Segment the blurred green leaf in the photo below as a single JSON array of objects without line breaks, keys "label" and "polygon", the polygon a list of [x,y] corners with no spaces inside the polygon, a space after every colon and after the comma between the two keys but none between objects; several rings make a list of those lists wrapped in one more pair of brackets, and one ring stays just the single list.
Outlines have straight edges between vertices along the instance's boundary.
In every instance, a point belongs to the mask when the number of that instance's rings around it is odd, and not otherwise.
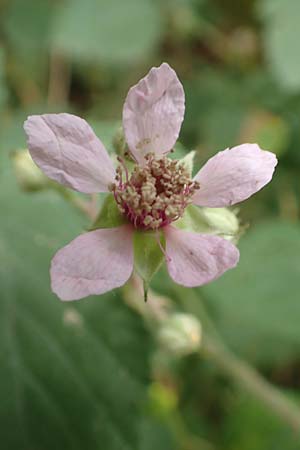
[{"label": "blurred green leaf", "polygon": [[212,153],[227,147],[231,147],[237,143],[240,126],[247,112],[248,104],[247,92],[241,88],[241,83],[238,83],[236,79],[225,72],[224,73],[211,70],[203,69],[203,72],[195,79],[185,84],[186,102],[186,116],[183,125],[183,134],[194,136],[196,142],[203,142],[209,149]]},{"label": "blurred green leaf", "polygon": [[292,434],[273,414],[267,412],[266,409],[253,399],[244,396],[237,399],[232,399],[228,405],[223,426],[223,432],[219,433],[222,449],[227,450],[296,450],[300,447],[297,436]]},{"label": "blurred green leaf", "polygon": [[113,139],[118,130],[120,126],[120,122],[116,121],[100,121],[93,118],[85,117],[85,119],[92,127],[95,133],[99,138],[109,153],[115,153],[113,145]]},{"label": "blurred green leaf", "polygon": [[118,291],[99,298],[92,298],[76,303],[61,303],[50,291],[48,270],[51,257],[54,251],[76,236],[83,228],[83,220],[54,193],[27,195],[19,192],[10,173],[1,178],[0,191],[1,219],[0,242],[0,347],[1,363],[0,386],[0,417],[1,423],[0,438],[4,448],[11,449],[86,449],[128,450],[149,448],[144,443],[150,427],[162,437],[157,439],[156,448],[171,449],[167,431],[159,429],[150,421],[147,426],[147,416],[140,417],[140,410],[146,399],[147,392],[149,339],[141,321],[122,301]]},{"label": "blurred green leaf", "polygon": [[140,423],[140,438],[138,446],[138,450],[151,450],[155,449],[168,450],[177,450],[178,446],[175,444],[166,431],[166,428],[158,421],[154,420],[145,420],[145,418],[141,418]]},{"label": "blurred green leaf", "polygon": [[279,156],[280,156],[287,150],[290,139],[290,130],[289,125],[282,117],[275,115],[263,110],[258,110],[250,113],[246,118],[241,131],[241,142],[257,142],[262,148],[270,150],[274,152]]},{"label": "blurred green leaf", "polygon": [[258,5],[258,13],[265,25],[263,36],[266,53],[266,57],[270,64],[270,68],[280,84],[289,91],[299,91],[300,87],[300,55],[296,44],[300,38],[299,20],[300,12],[300,4],[298,0],[262,0]]},{"label": "blurred green leaf", "polygon": [[0,50],[0,112],[4,106],[8,96],[8,93],[7,88],[5,83],[5,79],[4,60],[4,51],[1,47]]},{"label": "blurred green leaf", "polygon": [[1,116],[1,122],[0,145],[0,173],[5,169],[3,168],[8,168],[11,162],[10,157],[16,149],[26,148],[26,143],[25,134],[23,128],[23,124],[26,117],[26,113],[22,111],[19,111],[14,113],[13,117],[9,117]]},{"label": "blurred green leaf", "polygon": [[7,3],[7,7],[4,11],[3,18],[3,27],[5,34],[14,48],[18,50],[19,54],[25,52],[28,58],[28,52],[45,49],[49,42],[49,36],[52,14],[55,4],[55,3],[48,0],[26,0],[25,2],[22,0],[12,0]]},{"label": "blurred green leaf", "polygon": [[7,40],[9,51],[7,52],[8,62],[8,74],[11,83],[24,100],[41,101],[41,86],[45,86],[47,82],[47,74],[49,58],[49,41],[53,12],[57,5],[55,1],[43,0],[12,0],[7,2],[3,9],[2,20],[2,28],[4,36]]},{"label": "blurred green leaf", "polygon": [[208,303],[214,308],[218,325],[224,337],[234,349],[255,361],[267,364],[284,361],[293,356],[300,356],[300,335],[299,318],[300,314],[299,287],[300,267],[299,263],[300,245],[300,228],[296,225],[274,221],[261,224],[247,234],[240,242],[241,259],[237,268],[226,273],[221,279],[202,288],[204,293],[209,299]]},{"label": "blurred green leaf", "polygon": [[150,0],[99,0],[87,0],[83,2],[79,0],[69,0],[59,9],[53,29],[53,41],[55,46],[75,58],[82,61],[94,61],[106,63],[129,62],[141,58],[153,49],[160,35],[161,27],[159,10],[155,3]]}]

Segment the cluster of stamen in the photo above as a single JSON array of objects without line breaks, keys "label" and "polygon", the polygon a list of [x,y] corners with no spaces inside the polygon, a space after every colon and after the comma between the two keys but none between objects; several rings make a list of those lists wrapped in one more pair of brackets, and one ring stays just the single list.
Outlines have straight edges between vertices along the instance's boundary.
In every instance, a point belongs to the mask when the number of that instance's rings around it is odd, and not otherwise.
[{"label": "cluster of stamen", "polygon": [[167,225],[178,219],[182,216],[187,205],[191,203],[191,199],[194,193],[199,187],[199,183],[191,180],[189,173],[185,165],[177,160],[172,160],[166,157],[159,159],[155,159],[154,154],[150,153],[145,156],[146,161],[143,166],[136,165],[130,176],[123,161],[120,158],[121,165],[117,168],[116,183],[112,184],[111,188],[120,211],[121,211],[136,228],[149,229],[157,229]]}]

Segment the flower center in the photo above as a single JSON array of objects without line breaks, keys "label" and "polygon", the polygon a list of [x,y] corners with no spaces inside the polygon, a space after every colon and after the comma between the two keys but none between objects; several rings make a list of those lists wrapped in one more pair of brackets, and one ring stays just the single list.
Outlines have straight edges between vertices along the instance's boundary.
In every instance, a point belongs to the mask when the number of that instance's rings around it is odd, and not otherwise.
[{"label": "flower center", "polygon": [[145,156],[146,164],[143,166],[136,165],[130,177],[124,163],[117,168],[116,182],[110,187],[113,193],[118,206],[120,210],[136,228],[149,229],[157,229],[167,225],[178,219],[182,216],[187,205],[191,203],[191,199],[194,193],[199,187],[199,183],[192,180],[185,165],[177,160],[172,160],[166,157],[159,159],[155,159],[154,154],[150,153]]}]

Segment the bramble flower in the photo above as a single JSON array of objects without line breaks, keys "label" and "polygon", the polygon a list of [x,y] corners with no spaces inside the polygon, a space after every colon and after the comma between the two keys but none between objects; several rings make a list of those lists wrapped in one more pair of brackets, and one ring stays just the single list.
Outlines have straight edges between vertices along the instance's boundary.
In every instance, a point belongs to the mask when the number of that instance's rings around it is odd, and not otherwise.
[{"label": "bramble flower", "polygon": [[[264,186],[271,180],[277,161],[274,154],[260,149],[257,144],[245,144],[219,152],[206,163],[193,179],[185,162],[169,159],[167,155],[176,143],[184,116],[185,102],[183,88],[174,70],[164,62],[160,67],[151,69],[147,76],[129,90],[123,109],[123,127],[130,154],[135,163],[133,170],[128,170],[123,159],[119,158],[120,164],[116,170],[104,146],[84,120],[71,114],[50,114],[30,116],[24,126],[28,139],[28,147],[34,161],[49,178],[75,190],[85,193],[111,193],[107,213],[111,220],[97,220],[93,230],[82,234],[56,253],[52,261],[50,273],[52,290],[63,300],[74,300],[94,294],[101,294],[124,284],[130,278],[136,261],[141,260],[138,265],[143,266],[143,256],[148,252],[164,257],[171,277],[176,283],[190,287],[202,285],[215,279],[237,264],[240,252],[231,241],[211,232],[198,232],[184,229],[184,216],[192,204],[202,207],[215,208],[226,207],[245,200]],[[137,267],[146,282],[159,265],[153,262],[150,256],[144,267]],[[155,240],[146,250],[149,237]]]}]

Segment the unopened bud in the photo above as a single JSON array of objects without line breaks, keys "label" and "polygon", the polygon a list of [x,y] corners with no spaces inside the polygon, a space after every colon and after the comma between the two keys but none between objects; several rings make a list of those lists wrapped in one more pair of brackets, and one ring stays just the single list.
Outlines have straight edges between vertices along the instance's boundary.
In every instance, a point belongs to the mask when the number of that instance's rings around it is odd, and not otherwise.
[{"label": "unopened bud", "polygon": [[227,208],[206,208],[202,208],[202,212],[208,224],[212,229],[221,234],[225,239],[236,242],[238,238],[240,226],[239,225],[239,220],[235,212]]},{"label": "unopened bud", "polygon": [[12,157],[13,163],[14,172],[18,182],[22,190],[30,192],[40,190],[45,188],[49,184],[49,180],[35,164],[32,159],[28,150],[24,149],[15,152]]},{"label": "unopened bud", "polygon": [[186,355],[195,352],[200,348],[202,332],[201,325],[197,318],[191,315],[183,313],[175,313],[163,322],[158,334],[159,341],[164,349],[175,355],[180,356]]}]

